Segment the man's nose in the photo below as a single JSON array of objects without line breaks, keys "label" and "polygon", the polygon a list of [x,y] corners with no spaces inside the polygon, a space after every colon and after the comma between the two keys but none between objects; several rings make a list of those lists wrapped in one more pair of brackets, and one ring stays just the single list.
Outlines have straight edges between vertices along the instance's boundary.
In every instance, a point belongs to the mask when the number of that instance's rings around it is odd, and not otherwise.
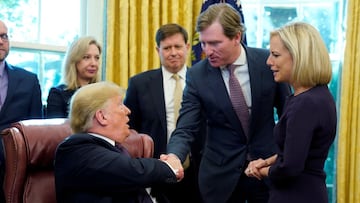
[{"label": "man's nose", "polygon": [[204,44],[202,49],[203,49],[204,52],[207,56],[211,54],[213,51],[212,47],[208,45]]}]

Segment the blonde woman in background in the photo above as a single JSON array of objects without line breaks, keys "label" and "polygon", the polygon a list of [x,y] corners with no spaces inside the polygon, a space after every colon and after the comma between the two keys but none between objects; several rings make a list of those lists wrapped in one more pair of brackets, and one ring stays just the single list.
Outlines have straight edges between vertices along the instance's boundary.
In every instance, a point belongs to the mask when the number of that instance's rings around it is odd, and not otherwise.
[{"label": "blonde woman in background", "polygon": [[78,39],[73,42],[67,51],[63,67],[62,83],[60,85],[51,88],[48,97],[47,101],[46,118],[64,118],[68,116],[69,110],[69,105],[70,99],[77,89],[85,85],[92,83],[98,82],[100,79],[99,70],[100,64],[101,46],[94,37],[89,36],[85,36]]}]

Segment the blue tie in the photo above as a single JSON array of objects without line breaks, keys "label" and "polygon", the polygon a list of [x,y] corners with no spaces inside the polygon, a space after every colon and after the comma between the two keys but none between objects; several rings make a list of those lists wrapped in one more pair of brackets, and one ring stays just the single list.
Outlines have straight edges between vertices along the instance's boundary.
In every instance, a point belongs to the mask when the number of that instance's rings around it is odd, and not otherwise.
[{"label": "blue tie", "polygon": [[241,123],[245,136],[248,137],[249,125],[249,111],[239,82],[234,73],[234,71],[236,67],[236,65],[232,64],[228,66],[229,76],[229,81],[230,99],[232,103],[234,109]]}]

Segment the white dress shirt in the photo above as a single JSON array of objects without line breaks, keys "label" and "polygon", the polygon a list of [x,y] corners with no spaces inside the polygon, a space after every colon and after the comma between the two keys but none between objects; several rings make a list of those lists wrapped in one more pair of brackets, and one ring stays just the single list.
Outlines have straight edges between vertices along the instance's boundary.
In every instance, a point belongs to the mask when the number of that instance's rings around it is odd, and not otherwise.
[{"label": "white dress shirt", "polygon": [[[169,141],[169,139],[172,133],[176,126],[176,124],[174,121],[174,91],[176,83],[176,80],[172,77],[174,73],[169,72],[166,68],[162,67],[163,81],[164,92],[166,112],[167,130],[167,137]],[[185,86],[185,80],[187,68],[185,64],[184,66],[177,74],[179,75],[182,85],[183,90]]]}]

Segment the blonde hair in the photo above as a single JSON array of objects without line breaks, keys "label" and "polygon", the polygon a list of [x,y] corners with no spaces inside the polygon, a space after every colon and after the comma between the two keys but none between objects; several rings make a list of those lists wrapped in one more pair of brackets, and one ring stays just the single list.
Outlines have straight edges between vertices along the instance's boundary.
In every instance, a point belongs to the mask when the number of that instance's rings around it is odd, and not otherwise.
[{"label": "blonde hair", "polygon": [[75,133],[87,132],[88,129],[92,127],[92,123],[95,113],[99,110],[105,107],[108,100],[117,96],[123,96],[125,93],[125,89],[111,82],[103,81],[101,82],[93,83],[82,87],[72,96],[70,104],[70,112],[69,116],[71,129]]},{"label": "blonde hair", "polygon": [[330,82],[332,75],[332,68],[329,54],[325,44],[316,28],[309,24],[302,22],[294,22],[275,30],[270,33],[270,37],[279,36],[284,45],[292,57],[293,61],[293,71],[291,81],[299,85],[306,87],[310,87],[318,85],[324,85]]},{"label": "blonde hair", "polygon": [[[76,65],[83,57],[86,53],[89,47],[89,46],[93,44],[97,46],[99,50],[100,55],[101,53],[101,45],[97,42],[95,38],[90,36],[84,36],[86,37],[81,37],[72,43],[68,49],[66,54],[65,59],[63,66],[63,77],[62,82],[66,84],[67,85],[67,89],[71,90],[75,90],[80,87],[77,80],[77,72]],[[90,82],[90,83],[94,83],[100,81],[100,72],[99,70],[96,76],[97,77],[92,78]]]}]

